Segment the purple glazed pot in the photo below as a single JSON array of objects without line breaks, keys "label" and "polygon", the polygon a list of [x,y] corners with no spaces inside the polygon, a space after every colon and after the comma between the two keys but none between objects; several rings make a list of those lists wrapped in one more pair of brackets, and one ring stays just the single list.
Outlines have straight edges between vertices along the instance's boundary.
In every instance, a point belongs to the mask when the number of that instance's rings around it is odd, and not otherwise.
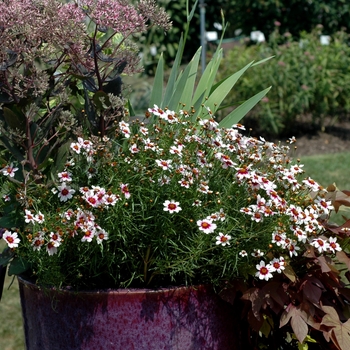
[{"label": "purple glazed pot", "polygon": [[34,284],[19,278],[19,284],[27,350],[106,350],[110,349],[123,350],[231,350],[238,349],[237,332],[239,326],[232,306],[219,298],[210,287],[205,286],[176,288],[155,290],[141,289],[122,289],[98,292],[82,292],[76,293],[69,291],[58,292],[51,290],[41,290]]}]

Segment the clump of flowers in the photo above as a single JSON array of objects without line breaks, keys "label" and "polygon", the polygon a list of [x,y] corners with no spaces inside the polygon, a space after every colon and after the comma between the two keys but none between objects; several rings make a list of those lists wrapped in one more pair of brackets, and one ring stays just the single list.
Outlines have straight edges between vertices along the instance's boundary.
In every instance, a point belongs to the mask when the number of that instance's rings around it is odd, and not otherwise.
[{"label": "clump of flowers", "polygon": [[315,256],[332,256],[342,250],[337,235],[330,235],[322,223],[328,216],[333,207],[330,201],[325,199],[326,191],[312,179],[303,177],[303,166],[287,157],[288,146],[276,145],[265,140],[243,135],[244,127],[238,124],[230,128],[220,128],[210,112],[203,120],[192,120],[191,114],[158,109],[155,105],[147,113],[150,118],[147,123],[119,121],[114,138],[85,137],[82,133],[70,145],[70,156],[62,169],[43,185],[29,178],[24,187],[16,185],[16,177],[20,178],[19,164],[6,164],[1,171],[3,175],[2,182],[10,180],[7,194],[11,204],[19,199],[24,205],[22,226],[8,228],[2,236],[12,251],[12,262],[19,260],[27,271],[41,283],[76,287],[160,286],[173,284],[206,283],[218,284],[239,277],[246,279],[250,276],[266,281],[293,269],[312,251]]}]

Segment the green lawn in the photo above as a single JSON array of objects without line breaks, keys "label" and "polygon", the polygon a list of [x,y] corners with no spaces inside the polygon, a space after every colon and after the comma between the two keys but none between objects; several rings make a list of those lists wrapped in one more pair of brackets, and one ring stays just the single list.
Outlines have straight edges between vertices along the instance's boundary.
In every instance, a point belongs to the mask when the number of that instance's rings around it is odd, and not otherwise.
[{"label": "green lawn", "polygon": [[[11,287],[9,288],[13,278],[8,276],[6,278],[2,299],[0,302],[0,350],[20,350],[24,349],[24,337],[22,321],[21,310],[17,280],[15,279]],[[4,247],[3,242],[0,242],[0,251],[2,251]]]},{"label": "green lawn", "polygon": [[[304,164],[305,176],[309,176],[325,188],[329,185],[334,183],[339,190],[350,190],[350,152],[346,152],[342,153],[332,154],[301,157],[301,163]],[[332,213],[331,220],[339,224],[344,223],[343,215],[350,217],[350,208],[341,207],[339,213]]]},{"label": "green lawn", "polygon": [[315,180],[324,187],[326,187],[330,184],[335,183],[340,190],[344,190],[345,189],[350,190],[350,152],[345,152],[343,153],[331,154],[301,157],[301,161],[304,165],[304,169],[306,173],[306,176],[309,176]]},{"label": "green lawn", "polygon": [[[16,279],[10,289],[8,288],[13,278],[7,277],[2,300],[0,303],[0,350],[20,350],[24,349],[24,340],[21,313],[17,283]],[[305,176],[309,176],[320,183],[322,186],[326,187],[330,184],[335,183],[339,189],[346,189],[350,190],[350,153],[340,153],[336,154],[324,155],[301,157],[301,163],[304,164]],[[3,242],[0,242],[0,251],[4,246]]]}]

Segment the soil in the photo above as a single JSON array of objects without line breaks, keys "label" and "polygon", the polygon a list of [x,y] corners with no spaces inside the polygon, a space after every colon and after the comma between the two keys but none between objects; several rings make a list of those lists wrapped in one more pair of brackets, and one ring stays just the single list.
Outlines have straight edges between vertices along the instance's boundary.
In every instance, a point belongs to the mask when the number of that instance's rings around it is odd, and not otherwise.
[{"label": "soil", "polygon": [[327,125],[322,129],[312,126],[310,123],[300,124],[286,136],[275,140],[270,137],[266,137],[267,140],[274,140],[275,142],[288,140],[289,137],[295,136],[297,141],[294,145],[297,147],[293,157],[308,156],[323,154],[332,154],[342,152],[350,152],[350,118],[342,118],[341,121],[334,123],[330,122],[324,124]]}]

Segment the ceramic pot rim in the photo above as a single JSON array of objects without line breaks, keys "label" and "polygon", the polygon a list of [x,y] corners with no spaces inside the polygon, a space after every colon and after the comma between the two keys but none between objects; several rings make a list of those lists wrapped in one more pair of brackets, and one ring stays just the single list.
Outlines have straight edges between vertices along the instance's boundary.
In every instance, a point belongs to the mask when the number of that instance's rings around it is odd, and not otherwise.
[{"label": "ceramic pot rim", "polygon": [[175,292],[195,291],[199,291],[212,290],[212,286],[208,285],[204,285],[186,286],[185,285],[179,286],[172,286],[165,288],[129,288],[107,289],[85,290],[81,290],[77,291],[72,289],[64,289],[48,288],[42,287],[34,283],[29,281],[25,277],[17,276],[18,281],[25,286],[34,290],[45,290],[49,292],[55,292],[71,294],[82,294],[86,295],[95,294],[116,294],[120,295],[135,294],[155,293],[159,293],[161,294]]}]

